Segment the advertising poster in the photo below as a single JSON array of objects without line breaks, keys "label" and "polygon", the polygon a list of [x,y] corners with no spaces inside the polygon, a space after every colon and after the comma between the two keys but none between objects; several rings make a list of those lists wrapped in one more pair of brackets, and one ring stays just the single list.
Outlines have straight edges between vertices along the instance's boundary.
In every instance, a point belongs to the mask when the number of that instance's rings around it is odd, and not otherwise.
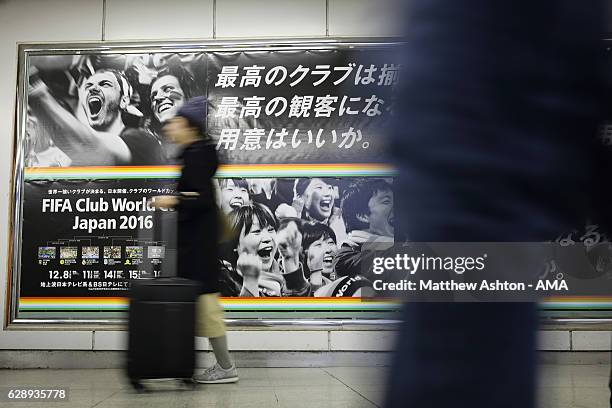
[{"label": "advertising poster", "polygon": [[[226,310],[347,310],[379,307],[360,303],[359,296],[372,285],[361,273],[361,247],[367,242],[394,243],[393,170],[387,160],[386,128],[393,118],[395,92],[400,83],[399,64],[389,46],[365,47],[344,47],[192,51],[188,52],[82,52],[46,53],[42,50],[27,56],[27,107],[21,141],[23,171],[21,197],[20,245],[14,261],[17,317],[81,312],[102,313],[124,310],[131,280],[157,277],[171,259],[173,241],[154,236],[161,214],[156,215],[150,203],[152,196],[173,194],[180,170],[179,149],[164,138],[162,127],[190,97],[205,95],[208,101],[207,130],[222,162],[215,179],[218,206],[225,214],[249,210],[262,222],[257,229],[242,230],[239,239],[223,244],[218,262],[222,273],[221,289]],[[246,290],[237,261],[237,247],[252,246],[262,265],[256,290]],[[296,274],[284,269],[290,263],[278,249],[292,244],[299,268]],[[300,229],[300,240],[286,242],[289,220]]]}]

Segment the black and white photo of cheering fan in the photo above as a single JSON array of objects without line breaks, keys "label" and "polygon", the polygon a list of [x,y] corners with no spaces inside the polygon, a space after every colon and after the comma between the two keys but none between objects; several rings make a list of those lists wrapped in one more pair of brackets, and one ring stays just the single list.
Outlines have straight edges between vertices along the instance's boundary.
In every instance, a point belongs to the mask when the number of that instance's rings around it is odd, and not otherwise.
[{"label": "black and white photo of cheering fan", "polygon": [[301,228],[302,236],[302,256],[305,274],[311,285],[313,292],[323,286],[332,282],[337,278],[334,267],[335,256],[338,250],[336,236],[333,230],[325,224],[313,222],[305,222]]},{"label": "black and white photo of cheering fan", "polygon": [[229,213],[229,223],[236,234],[232,240],[223,243],[220,250],[221,292],[223,296],[258,297],[263,296],[281,296],[283,285],[283,279],[277,259],[277,239],[278,221],[268,208],[258,203],[242,206]]},{"label": "black and white photo of cheering fan", "polygon": [[387,248],[393,244],[395,232],[394,224],[394,197],[393,186],[386,179],[368,178],[354,181],[343,191],[341,204],[343,217],[348,233],[347,238],[341,245],[335,260],[335,271],[338,276],[354,276],[360,274],[371,279],[371,271],[372,259],[376,249]]},{"label": "black and white photo of cheering fan", "polygon": [[[126,126],[122,115],[142,116],[141,112],[131,104],[132,88],[122,72],[112,69],[100,69],[83,81],[78,88],[78,102],[75,110],[71,112],[55,98],[46,84],[42,81],[35,68],[31,66],[28,100],[30,110],[37,120],[38,128],[36,132],[39,136],[47,138],[69,158],[70,166],[152,165],[164,163],[160,144],[152,134],[140,128]],[[42,163],[38,165],[53,165],[53,163]]]},{"label": "black and white photo of cheering fan", "polygon": [[287,204],[283,204],[279,205],[276,211],[277,215],[281,218],[293,216],[300,217],[306,221],[310,221],[323,223],[331,227],[334,231],[338,240],[343,241],[347,235],[342,217],[341,209],[336,205],[338,196],[338,189],[335,179],[323,178],[304,178],[296,179],[294,183],[294,197],[291,205]]},{"label": "black and white photo of cheering fan", "polygon": [[217,179],[214,184],[217,190],[217,198],[219,209],[228,215],[233,210],[252,203],[252,200],[249,191],[249,184],[247,180],[235,178],[228,178],[226,179]]},{"label": "black and white photo of cheering fan", "polygon": [[[159,72],[146,67],[138,59],[134,66],[139,74],[139,80],[150,81],[148,84],[140,84],[150,86],[148,91],[151,113],[149,128],[154,135],[160,140],[165,157],[169,160],[176,158],[179,150],[176,145],[169,142],[168,139],[163,137],[162,127],[167,121],[175,116],[180,108],[186,101],[190,99],[195,86],[193,77],[188,71],[175,63],[170,66],[164,66]],[[144,75],[148,79],[143,79]]]}]

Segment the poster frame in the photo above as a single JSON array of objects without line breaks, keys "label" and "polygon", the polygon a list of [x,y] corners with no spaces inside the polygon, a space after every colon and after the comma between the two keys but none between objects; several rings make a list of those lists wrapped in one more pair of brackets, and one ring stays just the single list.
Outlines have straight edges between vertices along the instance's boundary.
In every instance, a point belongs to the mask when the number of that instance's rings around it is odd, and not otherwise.
[{"label": "poster frame", "polygon": [[[268,51],[283,50],[327,50],[361,48],[381,49],[401,45],[401,40],[396,37],[378,37],[372,38],[350,37],[306,37],[302,38],[272,38],[224,40],[144,41],[112,42],[101,41],[36,43],[26,42],[17,44],[17,74],[13,146],[10,190],[7,266],[7,281],[5,303],[5,328],[32,329],[53,327],[87,329],[97,329],[114,330],[122,323],[116,319],[17,319],[17,304],[20,284],[21,234],[23,203],[25,150],[24,146],[27,106],[27,82],[29,57],[39,55],[110,54],[120,53],[131,54],[162,52]],[[273,318],[267,319],[242,318],[228,319],[229,325],[236,328],[257,329],[272,327],[322,329],[356,327],[378,330],[382,327],[393,327],[398,321],[391,319],[376,319],[344,318],[332,319],[323,313],[320,317]],[[566,325],[599,324],[608,325],[612,322],[609,312],[612,303],[609,299],[602,303],[596,304],[589,310],[569,305],[561,305],[563,310],[557,310],[553,304],[541,307],[544,320],[550,323]],[[612,43],[612,39],[606,38],[603,42],[608,49]]]},{"label": "poster frame", "polygon": [[[5,328],[28,327],[33,329],[59,325],[67,327],[112,329],[123,322],[119,319],[95,319],[90,318],[78,319],[45,318],[39,319],[17,318],[17,312],[21,273],[21,256],[25,145],[25,135],[28,100],[27,84],[29,60],[32,56],[47,55],[130,54],[165,52],[213,52],[331,50],[356,48],[363,49],[387,49],[401,44],[400,38],[380,37],[371,38],[349,37],[336,38],[332,37],[276,39],[272,38],[228,40],[143,41],[109,42],[103,41],[34,43],[26,42],[17,44],[18,64],[13,145],[13,158],[10,185],[11,201],[9,207],[9,227],[7,263],[8,278],[6,290],[5,315]],[[304,318],[262,319],[244,318],[228,319],[229,325],[234,327],[257,328],[279,326],[289,327],[294,326],[327,329],[331,327],[343,327],[347,325],[363,327],[394,325],[398,321],[386,319],[340,318],[330,322],[330,315],[323,313],[319,319],[316,314]]]}]

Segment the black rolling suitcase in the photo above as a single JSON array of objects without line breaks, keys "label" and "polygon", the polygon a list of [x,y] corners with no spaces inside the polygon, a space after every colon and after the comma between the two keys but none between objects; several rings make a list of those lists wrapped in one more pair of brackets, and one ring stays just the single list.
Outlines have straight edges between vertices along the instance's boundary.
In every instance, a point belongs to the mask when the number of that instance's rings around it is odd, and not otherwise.
[{"label": "black rolling suitcase", "polygon": [[[140,380],[170,378],[181,379],[190,384],[195,366],[195,350],[194,346],[196,302],[200,292],[200,283],[191,280],[166,276],[176,270],[175,257],[170,256],[176,253],[175,220],[176,212],[155,211],[152,237],[139,235],[139,244],[159,248],[163,243],[164,251],[169,258],[162,269],[160,278],[140,279],[132,281],[129,306],[127,373],[132,385],[138,390],[145,388]],[[143,247],[143,253],[150,252]]]}]

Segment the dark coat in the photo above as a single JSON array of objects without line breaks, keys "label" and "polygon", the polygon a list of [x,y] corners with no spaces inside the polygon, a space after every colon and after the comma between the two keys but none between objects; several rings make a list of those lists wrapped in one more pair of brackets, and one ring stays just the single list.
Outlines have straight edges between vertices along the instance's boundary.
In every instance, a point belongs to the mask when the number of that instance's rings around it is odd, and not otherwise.
[{"label": "dark coat", "polygon": [[[187,278],[202,281],[202,293],[214,293],[219,291],[218,284],[217,248],[218,228],[217,207],[212,182],[212,178],[218,168],[218,161],[214,145],[210,142],[205,140],[199,140],[187,146],[183,151],[180,157],[183,165],[177,188],[179,194],[177,239],[178,249],[178,275]],[[188,194],[198,192],[198,196]]]},{"label": "dark coat", "polygon": [[[410,2],[402,76],[401,107],[394,112],[402,121],[395,126],[392,150],[396,157],[400,176],[396,185],[403,232],[413,241],[521,242],[554,240],[560,234],[582,226],[595,201],[605,202],[606,184],[600,184],[600,195],[592,194],[593,183],[598,177],[599,154],[595,136],[602,107],[603,75],[603,18],[606,14],[603,1],[591,1],[587,8],[578,2],[565,0],[532,2],[471,0],[459,2],[416,0]],[[535,403],[535,331],[537,320],[535,304],[517,303],[411,303],[405,307],[387,393],[386,407],[533,407]]]}]

